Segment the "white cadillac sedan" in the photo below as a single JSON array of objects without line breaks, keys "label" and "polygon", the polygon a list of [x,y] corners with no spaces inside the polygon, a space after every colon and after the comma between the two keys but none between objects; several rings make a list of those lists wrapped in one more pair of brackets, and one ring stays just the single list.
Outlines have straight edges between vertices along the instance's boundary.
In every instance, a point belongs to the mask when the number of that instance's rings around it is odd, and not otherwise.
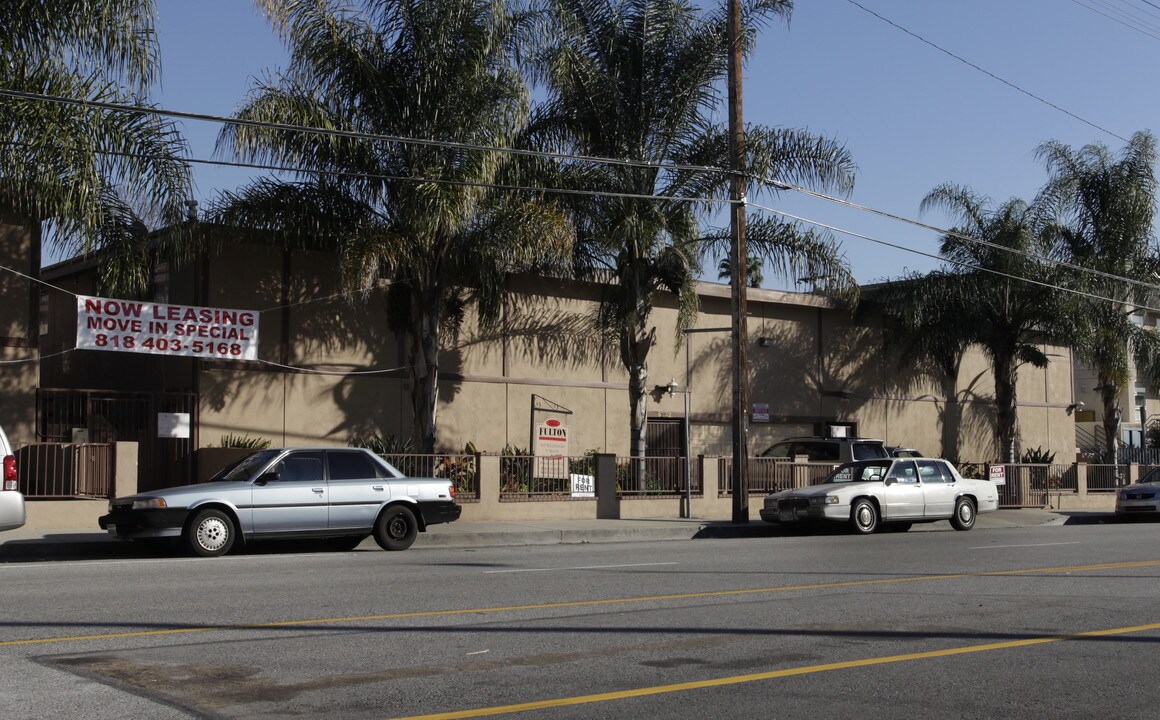
[{"label": "white cadillac sedan", "polygon": [[998,506],[998,492],[993,482],[963,478],[950,462],[939,459],[913,458],[892,458],[852,462],[839,466],[822,484],[774,493],[766,497],[760,515],[764,521],[785,525],[821,521],[848,523],[859,534],[871,534],[881,527],[905,532],[913,523],[949,520],[955,530],[970,530],[974,525],[977,514],[995,511]]}]

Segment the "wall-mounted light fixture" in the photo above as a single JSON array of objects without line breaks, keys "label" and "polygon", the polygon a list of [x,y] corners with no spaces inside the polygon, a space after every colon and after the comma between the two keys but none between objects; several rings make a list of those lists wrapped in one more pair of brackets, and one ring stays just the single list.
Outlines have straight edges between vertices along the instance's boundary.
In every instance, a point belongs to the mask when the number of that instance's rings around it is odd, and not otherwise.
[{"label": "wall-mounted light fixture", "polygon": [[655,393],[659,396],[667,393],[670,398],[674,397],[676,391],[679,386],[674,377],[667,385],[656,385],[654,388]]},{"label": "wall-mounted light fixture", "polygon": [[1081,401],[1068,405],[1065,412],[1069,415],[1072,415],[1076,410],[1081,409],[1085,407],[1085,403]]},{"label": "wall-mounted light fixture", "polygon": [[759,346],[765,348],[771,347],[773,344],[772,338],[766,337],[759,337],[758,342]]},{"label": "wall-mounted light fixture", "polygon": [[844,400],[848,400],[853,396],[853,392],[851,390],[843,388],[838,390],[831,390],[823,391],[821,395],[838,398]]}]

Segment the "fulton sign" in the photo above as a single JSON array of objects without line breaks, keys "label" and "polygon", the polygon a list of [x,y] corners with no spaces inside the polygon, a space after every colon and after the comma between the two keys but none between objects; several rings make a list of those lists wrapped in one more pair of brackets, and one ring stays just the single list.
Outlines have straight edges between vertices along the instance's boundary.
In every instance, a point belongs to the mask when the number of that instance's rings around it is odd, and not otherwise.
[{"label": "fulton sign", "polygon": [[534,437],[534,454],[537,459],[535,477],[567,479],[569,475],[567,459],[568,453],[568,427],[559,420],[552,418],[536,426]]}]

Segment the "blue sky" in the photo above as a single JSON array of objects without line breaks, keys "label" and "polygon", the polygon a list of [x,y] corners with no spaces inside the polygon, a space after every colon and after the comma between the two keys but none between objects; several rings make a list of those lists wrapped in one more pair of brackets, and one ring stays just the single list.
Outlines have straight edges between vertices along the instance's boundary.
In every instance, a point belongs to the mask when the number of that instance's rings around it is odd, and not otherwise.
[{"label": "blue sky", "polygon": [[[1030,200],[1047,177],[1033,153],[1041,142],[1056,139],[1076,147],[1099,141],[1118,152],[1124,141],[1029,96],[952,58],[844,0],[798,0],[790,23],[767,26],[745,71],[743,90],[745,121],[806,130],[838,140],[849,149],[859,169],[855,189],[848,200],[945,228],[948,219],[935,213],[919,217],[918,205],[925,194],[944,181],[966,185],[1000,202],[1015,196]],[[923,0],[858,0],[862,5],[1014,85],[1122,138],[1155,126],[1160,110],[1160,95],[1151,81],[1160,59],[1160,2],[1145,0],[981,0],[954,2]],[[249,0],[158,0],[163,83],[152,99],[163,108],[228,116],[250,87],[252,78],[285,63],[286,50]],[[938,234],[789,192],[754,199],[758,203],[924,253],[937,254]],[[868,283],[934,267],[938,263],[921,255],[835,232],[859,282]],[[197,197],[203,201],[219,190],[238,187],[248,179],[248,172],[197,167]],[[194,158],[210,158],[218,128],[212,123],[182,122]],[[1151,37],[1105,16],[1130,12],[1120,18],[1141,28],[1148,21],[1157,26]],[[794,282],[769,279],[767,286],[793,287]],[[705,278],[717,279],[711,267]]]}]

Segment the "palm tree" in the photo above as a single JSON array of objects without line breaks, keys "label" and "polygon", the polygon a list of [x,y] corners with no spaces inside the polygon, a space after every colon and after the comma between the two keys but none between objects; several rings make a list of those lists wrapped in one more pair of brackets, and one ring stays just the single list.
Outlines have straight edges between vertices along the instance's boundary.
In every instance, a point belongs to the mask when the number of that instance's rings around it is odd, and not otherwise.
[{"label": "palm tree", "polygon": [[[760,288],[764,280],[762,269],[763,263],[761,258],[749,256],[746,263],[746,283],[748,287],[755,288]],[[719,260],[718,269],[718,279],[731,283],[732,275],[732,271],[731,262],[729,257],[725,257]]]},{"label": "palm tree", "polygon": [[[158,53],[153,29],[155,14],[154,0],[106,0],[97,3],[66,0],[0,3],[0,85],[6,93],[0,103],[0,202],[29,224],[47,221],[47,235],[62,253],[80,254],[103,248],[101,275],[106,293],[131,294],[145,290],[148,282],[146,244],[147,224],[170,224],[181,216],[182,203],[189,195],[189,170],[184,160],[185,142],[172,124],[152,115],[84,106],[83,101],[140,106],[158,71]],[[43,96],[72,99],[73,103],[46,100]]]},{"label": "palm tree", "polygon": [[[294,181],[262,180],[224,197],[218,208],[221,221],[240,227],[281,232],[285,238],[335,250],[341,262],[343,289],[351,296],[367,293],[383,280],[390,282],[387,299],[390,329],[406,338],[416,449],[425,454],[435,450],[437,389],[441,343],[458,328],[472,299],[484,324],[499,318],[507,271],[570,253],[570,237],[560,213],[547,203],[533,203],[530,195],[503,195],[495,189],[512,167],[510,155],[497,149],[510,147],[527,122],[529,94],[508,53],[514,23],[501,4],[484,0],[408,0],[366,3],[356,11],[340,0],[263,0],[263,8],[289,41],[291,57],[287,72],[258,83],[235,116],[242,122],[224,128],[218,143],[247,159],[299,167]],[[344,133],[306,132],[285,126],[307,126]],[[413,142],[368,139],[366,135],[417,139]]]},{"label": "palm tree", "polygon": [[918,371],[933,378],[939,383],[944,401],[941,417],[942,440],[940,456],[958,464],[960,457],[959,438],[963,423],[963,405],[958,383],[963,356],[973,341],[961,325],[960,308],[971,304],[969,299],[973,292],[966,274],[937,270],[926,275],[914,274],[886,284],[870,293],[860,309],[879,313],[886,321],[888,356],[895,358],[905,378],[907,371]]},{"label": "palm tree", "polygon": [[1059,335],[1058,324],[1062,302],[1060,294],[1051,290],[1054,265],[1046,259],[1050,251],[1051,231],[1043,226],[1040,209],[1016,198],[992,208],[991,200],[959,185],[944,184],[931,191],[922,201],[921,210],[943,209],[954,217],[957,224],[943,239],[940,254],[955,265],[924,288],[935,291],[917,302],[928,312],[955,319],[951,327],[970,343],[979,345],[990,362],[995,386],[996,434],[999,456],[1005,464],[1016,462],[1018,368],[1025,363],[1041,369],[1049,362],[1040,345]]},{"label": "palm tree", "polygon": [[1071,263],[1095,272],[1071,274],[1073,287],[1107,299],[1092,299],[1081,303],[1072,316],[1072,346],[1078,359],[1096,373],[1103,409],[1103,425],[1107,442],[1104,462],[1117,463],[1121,415],[1120,400],[1131,374],[1129,364],[1134,359],[1138,373],[1155,385],[1160,379],[1160,344],[1155,333],[1130,321],[1138,305],[1149,304],[1148,291],[1154,289],[1156,274],[1160,269],[1153,229],[1156,190],[1155,167],[1157,156],[1156,141],[1147,131],[1135,133],[1117,159],[1103,144],[1090,144],[1077,151],[1054,140],[1040,146],[1036,154],[1044,161],[1051,177],[1041,192],[1039,202],[1055,213],[1063,228],[1058,235],[1060,255]]},{"label": "palm tree", "polygon": [[[677,297],[679,327],[689,326],[697,310],[695,282],[703,257],[724,255],[729,232],[703,228],[699,220],[727,196],[728,174],[698,168],[727,167],[728,129],[714,120],[727,63],[727,19],[724,7],[706,14],[684,0],[542,0],[548,23],[541,34],[532,78],[545,84],[548,97],[531,132],[542,147],[583,156],[619,159],[611,162],[571,161],[562,167],[570,182],[601,194],[572,196],[568,206],[576,228],[576,272],[611,284],[599,314],[603,327],[618,341],[620,361],[627,370],[633,457],[645,455],[645,403],[649,355],[657,335],[649,320],[658,294],[668,291]],[[750,169],[759,177],[846,190],[852,186],[853,164],[844,148],[802,131],[750,127],[745,130]],[[835,285],[854,284],[834,245],[786,223],[758,217],[748,228],[750,253],[778,271],[832,277]],[[746,4],[744,43],[751,49],[759,23],[772,16],[788,17],[792,4],[785,0],[759,0]]]}]

